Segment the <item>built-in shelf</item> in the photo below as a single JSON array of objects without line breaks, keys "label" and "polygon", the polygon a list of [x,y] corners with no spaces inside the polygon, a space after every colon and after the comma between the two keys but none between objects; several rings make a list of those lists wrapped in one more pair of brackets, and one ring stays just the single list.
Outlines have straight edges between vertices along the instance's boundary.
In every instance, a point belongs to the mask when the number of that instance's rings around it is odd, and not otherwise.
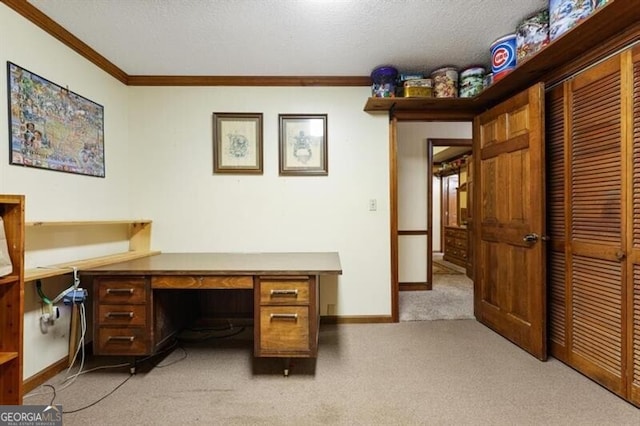
[{"label": "built-in shelf", "polygon": [[472,111],[478,109],[478,103],[477,98],[431,98],[411,97],[407,98],[401,97],[388,98],[370,97],[367,101],[364,110],[368,112],[383,112],[392,110],[401,111],[406,111],[432,109],[436,109]]},{"label": "built-in shelf", "polygon": [[150,220],[100,220],[96,221],[40,221],[26,222],[26,227],[50,227],[73,226],[91,226],[114,225],[122,225],[137,224],[141,225],[150,224],[153,222]]},{"label": "built-in shelf", "polygon": [[14,359],[18,358],[19,354],[18,352],[0,352],[0,365],[4,364]]},{"label": "built-in shelf", "polygon": [[150,249],[151,228],[152,220],[107,220],[85,221],[35,221],[26,223],[27,230],[48,227],[115,227],[128,226],[129,251],[97,257],[80,259],[52,265],[46,265],[26,270],[24,280],[31,281],[58,276],[71,273],[75,267],[78,271],[155,255],[161,253]]},{"label": "built-in shelf", "polygon": [[8,276],[0,277],[0,286],[5,284],[9,285],[14,283],[20,279],[20,277],[16,275],[6,275]]},{"label": "built-in shelf", "polygon": [[24,323],[24,281],[23,277],[24,265],[24,195],[0,194],[0,215],[6,243],[6,250],[12,266],[12,270],[10,274],[0,278],[0,405],[21,405],[23,401],[23,345]]},{"label": "built-in shelf", "polygon": [[128,252],[120,253],[110,255],[62,263],[54,265],[25,270],[25,281],[32,281],[67,274],[72,272],[74,267],[78,270],[88,269],[136,259],[146,257],[160,253],[160,251],[132,251]]},{"label": "built-in shelf", "polygon": [[[553,41],[546,47],[522,62],[514,70],[473,98],[381,98],[369,98],[365,104],[364,111],[371,112],[436,110],[476,113],[488,108],[539,81],[552,70],[557,69],[572,59],[578,58],[589,53],[604,41],[620,34],[628,28],[640,26],[640,5],[637,0],[610,0],[607,5],[597,10],[569,31]],[[637,38],[625,41],[628,42],[638,41]]]}]

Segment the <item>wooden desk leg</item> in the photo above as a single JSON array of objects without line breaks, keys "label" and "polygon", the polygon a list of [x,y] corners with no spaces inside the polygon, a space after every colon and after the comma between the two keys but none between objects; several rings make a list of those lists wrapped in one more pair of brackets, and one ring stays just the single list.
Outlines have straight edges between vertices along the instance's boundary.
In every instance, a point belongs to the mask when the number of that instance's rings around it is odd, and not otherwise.
[{"label": "wooden desk leg", "polygon": [[290,368],[291,366],[291,358],[287,358],[289,357],[283,359],[284,363],[284,368],[283,373],[285,377],[288,377]]}]

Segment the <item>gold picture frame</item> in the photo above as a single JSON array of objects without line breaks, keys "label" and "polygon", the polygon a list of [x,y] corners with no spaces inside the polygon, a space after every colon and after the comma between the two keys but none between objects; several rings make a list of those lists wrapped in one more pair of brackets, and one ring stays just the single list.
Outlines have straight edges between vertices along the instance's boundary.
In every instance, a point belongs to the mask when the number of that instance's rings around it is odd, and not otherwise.
[{"label": "gold picture frame", "polygon": [[293,175],[299,175],[324,176],[328,175],[327,114],[279,114],[279,172],[280,176]]},{"label": "gold picture frame", "polygon": [[263,174],[263,113],[235,113],[215,112],[213,116],[213,174]]}]

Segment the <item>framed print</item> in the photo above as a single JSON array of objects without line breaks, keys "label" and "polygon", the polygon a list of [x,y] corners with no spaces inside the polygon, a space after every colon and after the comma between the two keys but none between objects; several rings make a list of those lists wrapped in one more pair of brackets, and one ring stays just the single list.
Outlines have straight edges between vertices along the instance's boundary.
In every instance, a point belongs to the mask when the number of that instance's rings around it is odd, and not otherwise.
[{"label": "framed print", "polygon": [[213,151],[214,173],[253,174],[263,174],[263,138],[262,113],[213,113]]},{"label": "framed print", "polygon": [[291,114],[279,114],[279,175],[314,175],[319,176],[328,175],[327,144],[327,114],[319,114],[297,115]]},{"label": "framed print", "polygon": [[72,173],[97,177],[105,177],[104,149],[104,107],[66,89],[15,64],[7,62],[9,122],[9,151],[10,164]]}]

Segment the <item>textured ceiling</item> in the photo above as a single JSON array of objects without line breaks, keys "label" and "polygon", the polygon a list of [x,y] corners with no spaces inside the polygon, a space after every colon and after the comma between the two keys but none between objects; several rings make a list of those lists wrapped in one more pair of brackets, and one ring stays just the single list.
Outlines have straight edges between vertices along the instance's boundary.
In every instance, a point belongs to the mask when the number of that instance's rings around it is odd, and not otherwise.
[{"label": "textured ceiling", "polygon": [[516,25],[530,14],[547,6],[548,0],[27,0],[34,6],[95,50],[129,75],[272,76],[368,76],[377,65],[391,64],[403,71],[427,72],[444,65],[463,67],[474,64],[489,65],[489,46],[496,39],[515,30]]}]

